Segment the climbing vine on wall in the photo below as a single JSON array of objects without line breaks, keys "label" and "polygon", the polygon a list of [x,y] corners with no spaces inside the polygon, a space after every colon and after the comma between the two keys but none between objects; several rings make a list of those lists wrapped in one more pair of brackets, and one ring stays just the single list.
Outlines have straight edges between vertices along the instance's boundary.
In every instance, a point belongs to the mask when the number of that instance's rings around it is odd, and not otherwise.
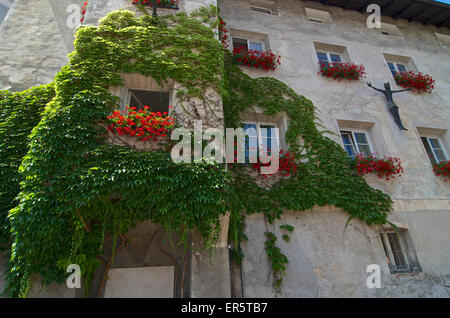
[{"label": "climbing vine on wall", "polygon": [[[280,181],[269,189],[257,185],[244,165],[232,165],[231,171],[235,177],[234,182],[235,195],[240,204],[241,214],[231,214],[230,237],[245,240],[243,234],[245,223],[242,219],[251,214],[262,213],[269,225],[274,224],[281,216],[284,210],[303,211],[312,209],[316,206],[335,206],[348,213],[351,218],[357,218],[369,224],[385,224],[392,203],[391,199],[381,191],[371,188],[366,182],[351,166],[344,150],[335,142],[326,136],[326,132],[319,130],[314,106],[310,100],[296,93],[284,83],[274,78],[251,78],[242,72],[238,66],[230,62],[232,57],[227,54],[225,62],[228,94],[224,96],[224,110],[226,127],[238,127],[242,125],[242,115],[246,112],[253,112],[256,105],[267,115],[272,116],[283,112],[290,118],[289,125],[285,138],[291,153],[302,163],[291,177]],[[273,282],[275,291],[280,291],[284,267],[287,263],[284,255],[276,246],[275,234],[267,228],[266,241],[266,251],[270,260],[274,278]],[[233,246],[238,249],[232,253],[239,258],[244,254],[239,250],[240,242],[234,242]],[[298,144],[301,136],[304,144]],[[284,233],[283,237],[286,241],[288,234]]]},{"label": "climbing vine on wall", "polygon": [[[22,146],[15,156],[1,157],[1,164],[11,163],[11,175],[17,174],[15,187],[5,197],[10,209],[8,220],[11,231],[11,258],[7,275],[7,291],[10,296],[25,296],[34,275],[39,274],[45,284],[65,282],[65,265],[75,263],[82,268],[85,281],[89,282],[104,253],[104,244],[107,240],[122,241],[129,228],[145,220],[163,225],[168,232],[178,234],[187,245],[187,233],[195,229],[203,236],[205,249],[215,246],[220,228],[219,217],[230,212],[230,236],[236,261],[240,263],[243,256],[239,243],[245,240],[245,216],[261,212],[268,224],[275,224],[285,210],[303,211],[318,206],[333,205],[370,224],[385,223],[392,201],[380,191],[370,188],[362,177],[350,168],[344,151],[317,128],[314,106],[311,101],[297,94],[283,83],[273,78],[249,78],[233,63],[232,55],[224,50],[214,31],[220,26],[216,7],[197,10],[189,16],[184,13],[153,18],[148,15],[137,17],[130,11],[111,12],[96,26],[84,26],[76,33],[75,50],[70,56],[70,63],[58,73],[52,86],[38,88],[43,94],[28,93],[24,95],[1,92],[1,120],[0,133],[10,128],[12,136],[24,128],[23,145],[28,144],[28,151]],[[284,112],[290,117],[290,125],[286,135],[290,153],[302,162],[289,178],[282,180],[269,189],[261,188],[241,165],[234,165],[229,172],[221,165],[204,162],[175,164],[166,151],[137,152],[130,148],[106,143],[105,123],[119,102],[107,88],[123,85],[121,73],[137,73],[151,77],[161,84],[170,79],[181,84],[176,96],[182,101],[195,97],[205,100],[204,91],[210,87],[222,95],[226,127],[240,127],[242,114],[259,105],[268,116]],[[276,244],[277,239],[273,231],[267,230],[265,248],[272,265],[275,289],[279,291],[288,260]],[[39,124],[39,117],[26,119],[27,127],[22,127],[12,114],[21,113],[32,104],[37,105],[36,115],[46,105]],[[290,233],[294,230],[286,224],[282,229]],[[35,124],[29,140],[25,137]],[[305,143],[298,145],[300,135]],[[29,96],[30,100],[23,101],[24,96]],[[0,145],[9,145],[11,139]]]}]

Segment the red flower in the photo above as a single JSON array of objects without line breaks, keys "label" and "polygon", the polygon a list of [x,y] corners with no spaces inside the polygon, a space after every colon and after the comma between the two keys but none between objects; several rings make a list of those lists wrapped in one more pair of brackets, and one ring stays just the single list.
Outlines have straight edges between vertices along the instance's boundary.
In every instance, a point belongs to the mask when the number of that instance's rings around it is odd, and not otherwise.
[{"label": "red flower", "polygon": [[324,76],[333,78],[333,80],[337,80],[341,81],[343,79],[354,80],[358,80],[365,77],[366,72],[363,65],[357,65],[353,63],[344,63],[338,62],[330,64],[322,62],[319,62],[320,67],[320,71],[318,73]]},{"label": "red flower", "polygon": [[361,175],[372,173],[376,173],[379,178],[385,178],[386,180],[390,180],[390,178],[395,178],[396,175],[401,176],[401,173],[403,173],[403,168],[402,168],[400,159],[395,157],[389,157],[377,158],[373,155],[367,156],[361,155],[363,154],[358,154],[355,159],[357,172]]},{"label": "red flower", "polygon": [[168,116],[167,112],[162,113],[160,112],[155,113],[150,111],[150,107],[144,106],[143,110],[136,111],[136,107],[126,107],[126,111],[121,112],[119,111],[114,111],[111,115],[107,117],[109,124],[107,128],[110,132],[115,132],[120,135],[124,135],[135,136],[144,141],[151,139],[156,140],[158,135],[164,137],[170,133],[175,128],[175,122],[174,118]]},{"label": "red flower", "polygon": [[238,47],[233,50],[233,55],[236,61],[241,64],[252,67],[257,68],[263,69],[267,71],[271,70],[275,70],[280,63],[280,56],[275,55],[271,50],[266,51],[252,50],[248,50],[244,47]]},{"label": "red flower", "polygon": [[450,161],[444,161],[433,165],[433,170],[437,176],[441,176],[443,177],[445,182],[447,182],[449,177],[450,177]]},{"label": "red flower", "polygon": [[435,82],[432,77],[428,74],[424,74],[420,72],[416,73],[412,71],[408,71],[410,72],[397,73],[394,77],[397,84],[405,88],[412,88],[418,93],[422,93],[426,92],[431,93],[435,86]]}]

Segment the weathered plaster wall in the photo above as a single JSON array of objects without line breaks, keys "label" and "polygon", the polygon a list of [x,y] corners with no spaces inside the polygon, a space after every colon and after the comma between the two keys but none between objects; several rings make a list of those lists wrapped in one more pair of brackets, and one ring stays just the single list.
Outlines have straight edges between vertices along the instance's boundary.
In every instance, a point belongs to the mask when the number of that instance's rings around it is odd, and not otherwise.
[{"label": "weathered plaster wall", "polygon": [[[450,237],[448,226],[450,219],[450,185],[434,175],[416,127],[441,129],[446,148],[450,150],[450,107],[450,51],[438,41],[433,32],[450,34],[449,30],[382,16],[382,22],[396,24],[402,33],[401,37],[383,36],[379,30],[366,28],[366,19],[368,15],[316,3],[290,0],[266,1],[219,0],[221,15],[230,29],[251,32],[266,35],[271,49],[281,55],[281,66],[274,72],[267,73],[242,67],[243,71],[253,77],[272,76],[288,84],[297,92],[312,100],[317,108],[319,119],[326,128],[339,133],[338,120],[365,122],[371,127],[370,135],[379,155],[391,155],[401,158],[405,172],[401,178],[385,181],[369,175],[366,179],[372,186],[390,194],[395,201],[390,221],[407,223],[423,272],[417,275],[397,277],[389,273],[382,247],[375,229],[354,220],[344,232],[347,215],[332,208],[304,213],[289,213],[284,221],[297,227],[290,243],[279,240],[282,251],[289,257],[290,262],[284,282],[285,297],[334,297],[449,296],[450,259]],[[384,95],[367,87],[366,81],[381,89],[384,82],[389,81],[393,89],[398,89],[386,64],[384,53],[411,57],[418,71],[431,74],[436,81],[436,87],[432,94],[418,95],[410,92],[395,94],[394,99],[399,106],[402,119],[409,131],[400,131],[387,110]],[[248,217],[246,233],[250,240],[243,245],[245,256],[243,274],[244,296],[249,297],[273,296],[269,279],[268,264],[264,249],[265,224],[260,216]],[[346,47],[351,61],[364,65],[368,74],[366,80],[356,82],[338,82],[319,76],[314,41]],[[366,266],[373,262],[383,267],[382,290],[369,290],[366,286]],[[305,7],[329,11],[333,20],[332,24],[310,22],[305,15]],[[264,3],[268,5],[277,4],[277,14],[270,15],[249,10],[251,4]],[[340,143],[339,136],[329,136]]]},{"label": "weathered plaster wall", "polygon": [[[268,227],[280,238],[282,234],[278,226],[285,223],[295,226],[295,230],[291,237],[291,241],[287,243],[279,238],[278,245],[290,260],[283,282],[283,294],[277,297],[450,297],[450,242],[448,232],[448,225],[450,221],[450,211],[432,212],[434,211],[395,212],[390,219],[407,224],[423,271],[417,274],[391,275],[385,259],[383,248],[377,230],[354,219],[345,227],[349,215],[335,209],[324,209],[303,212],[287,212],[282,223],[278,222],[275,227]],[[243,274],[244,297],[273,297],[272,280],[269,270],[270,266],[264,250],[264,241],[265,223],[260,215],[253,215],[247,219],[246,234],[249,240],[242,245],[245,256],[243,263]],[[381,289],[369,289],[366,285],[367,276],[366,269],[369,264],[378,264],[381,268]]]},{"label": "weathered plaster wall", "polygon": [[[366,24],[366,15],[356,12],[314,3],[289,0],[276,2],[279,15],[271,15],[250,11],[250,3],[238,0],[219,1],[221,13],[229,28],[266,34],[270,43],[270,48],[282,56],[280,67],[274,72],[268,73],[243,67],[244,71],[254,77],[271,76],[281,80],[288,84],[296,91],[313,101],[318,110],[318,116],[326,128],[338,133],[339,129],[337,120],[348,120],[370,122],[374,124],[374,133],[371,139],[377,139],[379,145],[376,150],[381,156],[388,155],[401,157],[405,171],[401,179],[388,185],[388,191],[396,199],[425,199],[446,200],[450,199],[450,186],[435,176],[419,137],[416,127],[427,127],[448,130],[450,126],[450,110],[449,106],[450,92],[450,51],[439,43],[433,32],[450,33],[448,30],[438,29],[433,26],[382,17],[382,22],[396,23],[404,36],[398,37],[380,35],[378,29],[367,29]],[[436,87],[432,94],[419,95],[409,92],[395,94],[394,99],[399,106],[402,119],[408,131],[400,131],[387,110],[384,95],[367,87],[366,81],[371,82],[377,87],[382,88],[382,82],[390,81],[393,89],[398,89],[386,64],[383,53],[388,53],[411,57],[418,70],[422,72],[431,74],[436,81]],[[354,82],[339,82],[317,75],[318,67],[314,42],[322,42],[346,47],[351,60],[365,66],[368,74],[366,80]],[[304,10],[305,6],[329,11],[334,21],[332,24],[310,22],[306,17]],[[450,133],[443,135],[448,150],[450,148]],[[339,136],[330,136],[340,143]]]},{"label": "weathered plaster wall", "polygon": [[13,4],[7,17],[0,27],[0,89],[9,89],[13,91],[20,91],[37,85],[50,83],[58,70],[68,62],[67,56],[73,49],[73,35],[74,29],[67,27],[67,20],[72,12],[66,10],[70,4],[82,5],[83,0],[34,0],[32,6],[28,0],[16,0]]}]

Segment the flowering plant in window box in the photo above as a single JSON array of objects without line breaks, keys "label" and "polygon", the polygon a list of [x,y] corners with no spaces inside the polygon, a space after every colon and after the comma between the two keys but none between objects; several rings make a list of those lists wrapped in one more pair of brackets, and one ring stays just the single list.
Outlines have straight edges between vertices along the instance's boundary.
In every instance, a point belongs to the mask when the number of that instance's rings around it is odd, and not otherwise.
[{"label": "flowering plant in window box", "polygon": [[433,170],[437,176],[443,176],[445,181],[447,182],[450,175],[450,161],[444,161],[433,165]]},{"label": "flowering plant in window box", "polygon": [[363,65],[358,65],[354,63],[347,63],[335,62],[331,64],[323,62],[319,62],[320,67],[320,71],[317,73],[324,76],[333,78],[334,80],[338,80],[340,81],[346,79],[350,81],[353,80],[359,80],[365,77],[365,69]]},{"label": "flowering plant in window box", "polygon": [[426,92],[431,93],[435,86],[434,87],[435,82],[433,78],[428,74],[424,74],[420,72],[416,73],[412,71],[397,73],[394,77],[397,84],[398,85],[405,88],[412,88],[418,93],[422,93]]},{"label": "flowering plant in window box", "polygon": [[357,172],[361,175],[372,173],[376,173],[379,178],[384,178],[389,181],[391,178],[395,178],[395,176],[401,176],[401,173],[403,173],[403,168],[402,168],[400,159],[395,157],[388,157],[378,158],[372,155],[368,156],[364,156],[363,154],[358,154],[355,159],[355,163]]},{"label": "flowering plant in window box", "polygon": [[270,50],[266,51],[252,50],[248,50],[244,46],[233,49],[233,55],[237,63],[251,67],[262,69],[266,71],[270,70],[274,71],[280,63],[280,56],[275,54]]},{"label": "flowering plant in window box", "polygon": [[[178,6],[179,0],[157,0],[157,6],[160,7],[175,9],[178,9]],[[153,6],[153,0],[133,0],[133,2],[132,3],[136,5]]]},{"label": "flowering plant in window box", "polygon": [[[279,155],[279,165],[278,174],[282,175],[283,177],[287,177],[293,175],[297,172],[298,168],[296,161],[296,159],[294,153],[287,151],[280,150]],[[261,173],[261,167],[269,166],[271,165],[270,161],[269,163],[262,163],[258,161],[259,162],[253,163],[252,162],[252,167],[260,173]],[[261,174],[262,178],[267,178],[267,174]]]},{"label": "flowering plant in window box", "polygon": [[156,140],[159,138],[168,136],[175,127],[175,122],[174,118],[168,116],[167,112],[162,113],[160,112],[151,112],[150,107],[144,105],[144,109],[137,111],[136,107],[127,107],[125,111],[114,111],[111,115],[107,117],[108,121],[107,129],[111,132],[120,136],[126,136],[135,137],[143,141],[152,140]]}]

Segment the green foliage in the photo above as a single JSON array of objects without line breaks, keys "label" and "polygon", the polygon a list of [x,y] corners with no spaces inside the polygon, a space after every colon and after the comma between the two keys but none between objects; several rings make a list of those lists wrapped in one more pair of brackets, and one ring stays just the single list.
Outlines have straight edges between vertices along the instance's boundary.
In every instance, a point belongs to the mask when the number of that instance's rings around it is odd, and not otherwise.
[{"label": "green foliage", "polygon": [[[207,86],[222,91],[223,51],[213,31],[199,20],[183,13],[154,19],[145,15],[138,19],[128,10],[110,13],[97,27],[83,27],[76,33],[75,50],[70,56],[70,63],[58,73],[54,82],[56,95],[47,105],[40,121],[35,111],[27,113],[24,108],[32,106],[32,100],[21,101],[20,96],[2,93],[1,97],[7,106],[2,109],[2,116],[11,124],[12,136],[20,133],[21,129],[8,109],[13,108],[23,116],[35,115],[35,121],[27,123],[25,138],[33,126],[28,153],[21,151],[14,160],[15,170],[23,157],[20,167],[22,182],[18,202],[7,201],[14,206],[9,215],[13,241],[7,281],[9,296],[25,296],[31,279],[37,273],[45,284],[64,282],[66,275],[64,268],[67,264],[76,263],[82,268],[83,275],[88,283],[99,263],[98,257],[102,255],[105,236],[116,237],[138,223],[147,220],[160,224],[170,233],[178,233],[187,247],[187,232],[195,229],[203,236],[205,249],[214,246],[220,230],[219,217],[229,210],[226,199],[232,195],[231,175],[221,166],[204,162],[192,164],[174,164],[168,152],[137,152],[129,148],[105,144],[105,129],[99,125],[116,106],[117,100],[107,89],[112,86],[123,85],[120,74],[136,72],[153,78],[160,83],[170,78],[185,87],[177,92],[181,100],[196,97],[202,98]],[[48,94],[35,103],[42,108],[52,97]],[[215,12],[215,7],[194,13]],[[14,144],[9,137],[5,145]],[[23,108],[14,105],[23,103]]]},{"label": "green foliage", "polygon": [[[231,54],[226,54],[226,84],[227,94],[223,96],[223,101],[226,127],[238,127],[242,125],[242,114],[254,111],[255,105],[263,110],[266,115],[272,116],[284,112],[289,118],[289,126],[285,136],[289,149],[298,160],[298,169],[296,174],[277,183],[268,190],[258,186],[243,165],[233,165],[231,169],[233,173],[235,194],[239,200],[242,214],[263,213],[268,222],[272,223],[279,219],[284,210],[299,211],[306,211],[318,206],[334,206],[340,208],[351,216],[364,221],[369,225],[386,223],[392,202],[388,195],[379,190],[371,188],[362,177],[351,168],[345,151],[336,143],[325,135],[327,131],[320,131],[317,127],[315,109],[311,101],[297,94],[283,82],[270,77],[251,78],[242,72],[239,67],[231,62]],[[268,257],[274,261],[274,256],[282,258],[276,262],[283,263],[284,255],[278,250]],[[281,270],[274,281],[275,291],[281,286],[282,274]],[[230,237],[239,237],[240,234],[230,233]],[[242,255],[242,251],[235,251],[234,255]],[[236,226],[229,231],[240,230]],[[291,227],[285,226],[284,229],[290,231]],[[298,144],[301,137],[304,144]],[[290,240],[284,236],[283,240]],[[237,214],[231,214],[232,218]]]},{"label": "green foliage", "polygon": [[[318,206],[333,205],[370,224],[385,223],[392,203],[388,196],[369,187],[365,181],[350,168],[344,151],[334,142],[317,129],[313,104],[276,79],[270,78],[251,79],[232,63],[230,54],[225,54],[212,29],[218,26],[217,9],[213,7],[199,9],[190,16],[183,13],[155,18],[145,15],[138,18],[131,12],[119,11],[108,14],[99,25],[80,28],[76,35],[75,50],[70,56],[70,63],[58,73],[53,84],[17,94],[0,91],[0,161],[2,177],[11,181],[11,187],[2,184],[0,217],[9,210],[9,224],[12,235],[11,258],[7,275],[7,291],[10,296],[25,296],[33,276],[39,274],[45,284],[65,282],[64,266],[76,262],[82,269],[85,280],[89,282],[103,252],[103,244],[107,237],[116,238],[140,222],[147,220],[163,225],[169,233],[178,233],[186,246],[187,232],[195,229],[202,235],[206,248],[214,246],[219,234],[219,217],[227,212],[231,214],[230,237],[234,247],[233,254],[239,264],[243,256],[239,243],[247,239],[244,234],[246,214],[261,213],[269,223],[274,223],[287,210],[303,211]],[[223,96],[226,127],[239,127],[243,113],[258,105],[270,116],[284,111],[291,119],[286,138],[292,152],[302,160],[296,175],[280,182],[268,190],[259,187],[242,167],[234,164],[231,173],[219,165],[200,162],[193,164],[175,164],[166,152],[136,152],[130,148],[110,145],[105,142],[105,129],[99,125],[117,105],[117,99],[108,91],[109,87],[124,85],[120,73],[137,73],[154,78],[160,84],[170,79],[180,83],[182,88],[177,91],[181,107],[193,97],[206,101],[205,90],[212,87]],[[266,231],[266,252],[272,264],[275,290],[279,292],[288,261],[276,244],[276,235]],[[1,221],[4,234],[9,231],[7,223]],[[305,142],[302,146],[297,145],[300,135]],[[293,228],[285,225],[281,229],[292,232]],[[40,120],[41,110],[46,103],[45,109]]]},{"label": "green foliage", "polygon": [[17,204],[16,197],[19,192],[19,186],[21,179],[18,169],[22,159],[28,150],[29,135],[31,131],[39,122],[45,106],[54,96],[53,84],[30,89],[26,91],[18,93],[11,93],[8,91],[0,91],[0,195],[0,249],[8,243],[10,236],[10,229],[7,217],[8,211]]},{"label": "green foliage", "polygon": [[273,287],[276,293],[282,292],[281,286],[282,284],[282,278],[285,274],[287,266],[289,262],[288,258],[282,253],[280,248],[276,244],[277,239],[275,235],[271,232],[265,232],[266,239],[265,244],[265,250],[268,257],[271,263],[271,266],[273,278]]}]

